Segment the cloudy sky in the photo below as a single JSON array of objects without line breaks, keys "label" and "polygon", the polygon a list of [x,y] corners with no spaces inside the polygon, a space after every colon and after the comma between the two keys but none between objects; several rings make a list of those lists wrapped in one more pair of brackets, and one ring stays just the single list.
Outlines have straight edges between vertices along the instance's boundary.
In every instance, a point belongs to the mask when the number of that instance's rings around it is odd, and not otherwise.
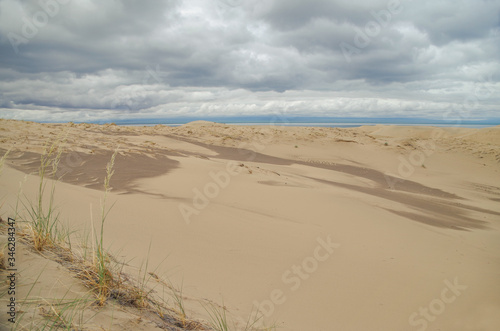
[{"label": "cloudy sky", "polygon": [[188,0],[0,0],[0,117],[44,121],[103,121],[117,119],[263,115],[269,114],[346,117],[422,117],[442,119],[500,118],[500,0]]}]

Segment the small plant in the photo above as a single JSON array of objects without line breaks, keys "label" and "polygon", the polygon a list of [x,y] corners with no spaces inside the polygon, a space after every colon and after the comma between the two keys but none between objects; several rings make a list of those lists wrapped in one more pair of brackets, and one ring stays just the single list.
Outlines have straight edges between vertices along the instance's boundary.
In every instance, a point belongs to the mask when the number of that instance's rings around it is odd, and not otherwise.
[{"label": "small plant", "polygon": [[98,314],[97,311],[84,317],[85,311],[93,301],[87,294],[75,299],[66,298],[70,292],[70,288],[61,298],[42,298],[38,296],[32,296],[31,294],[45,269],[42,269],[35,280],[32,284],[25,298],[19,300],[18,304],[20,305],[19,313],[11,330],[54,330],[58,329],[71,330],[80,330],[83,325]]},{"label": "small plant", "polygon": [[113,169],[117,151],[115,151],[107,165],[106,170],[106,176],[104,182],[104,188],[105,188],[103,200],[101,202],[101,227],[100,236],[97,240],[96,245],[97,249],[95,253],[94,262],[96,266],[98,279],[97,285],[98,289],[98,304],[103,305],[109,294],[109,287],[113,280],[112,274],[108,267],[108,258],[104,248],[104,224],[111,207],[106,211],[106,203],[108,194],[111,188],[110,185],[110,180],[114,173]]},{"label": "small plant", "polygon": [[187,316],[185,310],[183,294],[182,290],[183,286],[182,282],[181,285],[177,290],[172,284],[169,284],[169,289],[170,287],[175,302],[177,306],[178,313],[181,319],[182,327],[186,327],[186,322]]},{"label": "small plant", "polygon": [[41,314],[46,320],[44,327],[49,327],[49,330],[62,328],[66,330],[75,330],[80,329],[76,326],[84,324],[84,310],[92,301],[85,297],[70,300],[66,300],[64,298],[54,300],[55,302],[50,302],[46,299],[42,299],[47,307],[46,309],[43,304],[38,304],[40,307]]},{"label": "small plant", "polygon": [[[55,178],[59,162],[62,152],[62,140],[57,140],[49,146],[45,146],[43,154],[41,156],[41,162],[38,173],[39,177],[39,185],[35,204],[31,202],[22,202],[29,215],[28,223],[33,237],[34,248],[38,251],[42,251],[45,247],[54,245],[60,237],[59,214],[55,212],[54,200],[56,179],[52,182],[52,186],[49,193],[48,204],[44,206],[46,203],[46,194],[47,176],[51,176]],[[29,201],[26,197],[25,201]]]},{"label": "small plant", "polygon": [[21,307],[21,309],[19,309],[20,314],[18,315],[16,319],[15,324],[12,329],[17,330],[20,326],[22,321],[25,316],[27,316],[27,310],[26,308],[22,308],[24,305],[29,305],[28,299],[35,286],[36,285],[44,270],[43,268],[41,271],[30,287],[28,291],[24,300],[25,301],[21,301],[22,306]]},{"label": "small plant", "polygon": [[298,145],[295,145],[295,148],[298,148]]},{"label": "small plant", "polygon": [[209,317],[209,323],[212,328],[217,331],[241,330],[246,331],[269,331],[276,330],[277,326],[274,324],[270,326],[263,326],[263,316],[258,310],[254,312],[253,310],[252,310],[247,320],[239,320],[246,324],[238,326],[233,322],[233,327],[229,327],[229,321],[227,313],[227,309],[223,301],[221,306],[211,303],[207,305],[202,304],[204,310],[208,313]]},{"label": "small plant", "polygon": [[115,283],[112,270],[109,265],[110,259],[109,254],[105,251],[104,244],[104,223],[111,208],[106,209],[106,203],[108,194],[111,188],[110,183],[111,178],[114,173],[113,169],[117,151],[115,151],[107,165],[106,170],[106,175],[104,181],[104,198],[101,200],[100,231],[99,237],[95,232],[92,220],[92,213],[91,215],[92,229],[91,234],[95,235],[91,241],[95,246],[92,249],[92,255],[89,262],[86,258],[87,255],[85,243],[83,246],[84,250],[80,266],[74,268],[78,278],[82,279],[87,287],[95,291],[97,296],[97,304],[100,306],[104,305],[110,294],[112,288]]},{"label": "small plant", "polygon": [[210,325],[214,330],[219,331],[229,331],[225,306],[223,303],[221,308],[217,308],[214,304],[209,304],[207,308],[207,306],[202,306],[209,315],[210,319]]},{"label": "small plant", "polygon": [[385,142],[384,145],[387,146],[388,146],[388,142]]},{"label": "small plant", "polygon": [[129,292],[130,302],[132,305],[138,308],[145,308],[150,307],[151,303],[153,308],[157,308],[156,310],[159,315],[162,315],[161,307],[159,307],[159,303],[151,299],[150,295],[154,290],[154,288],[147,288],[152,278],[158,280],[159,278],[155,273],[160,265],[157,266],[152,272],[148,272],[149,262],[149,258],[151,250],[151,241],[150,243],[146,260],[141,265],[138,272],[137,283],[135,287],[127,289],[126,292]]}]

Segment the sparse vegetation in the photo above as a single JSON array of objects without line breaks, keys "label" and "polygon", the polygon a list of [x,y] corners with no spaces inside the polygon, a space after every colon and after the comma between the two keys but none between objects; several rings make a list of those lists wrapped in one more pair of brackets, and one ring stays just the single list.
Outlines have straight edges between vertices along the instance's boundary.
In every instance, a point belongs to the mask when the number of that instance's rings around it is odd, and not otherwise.
[{"label": "sparse vegetation", "polygon": [[182,290],[183,286],[182,283],[178,290],[171,284],[170,283],[169,288],[170,288],[175,302],[178,310],[179,316],[181,317],[181,321],[184,328],[185,326],[187,317],[184,304],[184,300]]},{"label": "sparse vegetation", "polygon": [[[42,269],[30,286],[25,298],[18,301],[19,309],[17,318],[12,330],[52,330],[56,329],[79,330],[100,311],[90,308],[94,303],[103,308],[111,300],[120,305],[152,312],[164,322],[165,329],[172,325],[188,330],[207,330],[203,324],[188,319],[182,300],[182,291],[176,292],[178,310],[168,309],[166,301],[154,295],[149,283],[152,278],[165,285],[156,274],[147,271],[148,261],[139,271],[139,279],[134,279],[122,272],[123,264],[117,261],[106,251],[104,237],[104,225],[111,207],[107,208],[107,198],[111,189],[110,182],[114,172],[115,151],[106,168],[106,176],[104,180],[104,196],[101,203],[100,233],[91,240],[92,254],[87,253],[88,234],[80,246],[71,248],[69,239],[70,231],[61,226],[59,216],[55,211],[55,180],[48,191],[49,177],[55,177],[62,150],[59,139],[48,146],[42,155],[38,174],[40,178],[35,203],[31,202],[28,196],[18,197],[27,215],[18,231],[19,245],[26,245],[46,258],[59,262],[78,277],[89,290],[88,294],[76,299],[70,299],[65,296],[57,298],[42,298],[32,294],[44,271]],[[0,269],[4,268],[4,250],[0,249]],[[24,214],[16,208],[16,216]],[[0,233],[4,233],[6,227],[0,227]],[[5,155],[1,158],[2,164],[5,159]]]},{"label": "sparse vegetation", "polygon": [[264,316],[258,311],[254,311],[252,310],[247,320],[246,320],[244,325],[236,326],[233,321],[232,327],[229,319],[227,313],[227,309],[222,300],[222,305],[217,305],[213,303],[209,303],[203,306],[204,310],[208,313],[210,326],[217,331],[229,331],[233,330],[254,331],[272,331],[277,329],[276,324],[269,326],[258,326],[264,324],[262,320]]},{"label": "sparse vegetation", "polygon": [[98,298],[99,304],[103,304],[108,296],[109,292],[109,287],[113,280],[112,275],[107,265],[107,258],[104,246],[104,224],[110,209],[106,210],[106,203],[110,188],[110,180],[114,173],[113,169],[117,151],[115,151],[106,167],[106,175],[104,183],[104,197],[101,203],[101,225],[99,241],[96,243],[97,249],[94,259],[98,272],[98,291],[99,293]]},{"label": "sparse vegetation", "polygon": [[28,213],[28,219],[25,219],[31,233],[34,247],[37,251],[41,251],[48,247],[53,246],[61,236],[62,231],[59,220],[59,214],[56,212],[54,202],[56,181],[53,181],[48,195],[48,201],[46,201],[47,195],[46,189],[47,189],[48,176],[55,178],[58,166],[63,149],[61,140],[57,140],[51,143],[47,143],[41,156],[41,161],[38,173],[39,177],[39,181],[38,190],[36,198],[36,203],[32,203],[30,199],[25,196],[22,202]]},{"label": "sparse vegetation", "polygon": [[45,319],[42,325],[50,330],[57,329],[74,330],[79,328],[84,325],[86,320],[84,316],[84,311],[92,301],[92,300],[86,297],[69,300],[64,298],[50,300],[46,299],[42,299],[36,304],[40,306],[40,315]]},{"label": "sparse vegetation", "polygon": [[207,306],[203,306],[206,311],[209,315],[210,319],[210,324],[213,329],[217,331],[227,331],[229,330],[226,313],[226,309],[223,304],[221,308],[217,308],[214,304],[210,304]]},{"label": "sparse vegetation", "polygon": [[[188,330],[212,330],[209,326],[188,318],[184,301],[182,286],[178,289],[170,283],[161,279],[155,272],[148,272],[148,260],[140,266],[138,277],[134,279],[123,272],[124,263],[119,262],[106,250],[104,236],[105,223],[109,212],[112,208],[107,206],[117,151],[113,154],[107,165],[104,181],[104,195],[101,201],[100,220],[100,233],[93,229],[88,233],[82,235],[82,243],[72,245],[70,237],[78,235],[62,225],[55,207],[56,175],[62,152],[63,141],[59,139],[45,146],[41,159],[38,173],[39,181],[34,203],[27,194],[19,194],[14,215],[22,220],[17,231],[19,244],[46,258],[58,263],[76,276],[89,291],[76,299],[69,296],[69,289],[63,297],[45,298],[31,294],[41,282],[41,277],[45,270],[41,270],[32,283],[22,285],[29,287],[24,299],[18,299],[18,316],[12,330],[53,330],[57,329],[72,330],[86,329],[86,324],[99,314],[102,308],[108,305],[134,308],[152,313],[159,318],[160,327],[169,329],[173,326]],[[222,311],[215,307],[209,307],[208,311],[212,321],[212,328],[216,330],[229,330],[225,307]],[[150,286],[153,282],[163,290],[168,289],[176,307],[169,309],[167,300]],[[5,269],[4,260],[4,247],[0,247],[0,269]],[[244,330],[258,330],[251,327],[254,323],[248,323]],[[7,156],[0,158],[0,170]],[[5,227],[0,225],[0,234],[5,234]],[[101,329],[109,328],[113,322],[109,326],[102,324]],[[19,210],[19,205],[25,209]]]}]

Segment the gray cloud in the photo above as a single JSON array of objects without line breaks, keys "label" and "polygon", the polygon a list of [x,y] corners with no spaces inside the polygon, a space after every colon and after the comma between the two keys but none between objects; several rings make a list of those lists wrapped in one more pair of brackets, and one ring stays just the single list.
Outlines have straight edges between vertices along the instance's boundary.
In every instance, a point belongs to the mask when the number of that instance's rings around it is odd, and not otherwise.
[{"label": "gray cloud", "polygon": [[293,115],[344,116],[385,116],[440,117],[445,110],[461,117],[499,117],[500,57],[500,0],[431,1],[387,0],[368,1],[290,0],[135,1],[59,0],[24,1],[0,0],[0,117],[42,120],[98,120],[122,118],[265,114],[283,110]]}]

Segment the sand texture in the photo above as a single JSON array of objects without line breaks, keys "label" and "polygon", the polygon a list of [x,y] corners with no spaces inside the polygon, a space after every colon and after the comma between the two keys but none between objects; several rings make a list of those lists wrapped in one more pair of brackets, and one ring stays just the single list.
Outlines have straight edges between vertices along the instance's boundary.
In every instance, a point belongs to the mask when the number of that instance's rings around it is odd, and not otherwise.
[{"label": "sand texture", "polygon": [[[177,127],[157,126],[147,127],[83,124],[42,124],[0,119],[0,155],[11,149],[0,176],[1,218],[14,217],[21,184],[22,195],[28,200],[36,194],[40,156],[47,141],[61,138],[65,141],[58,168],[55,198],[61,221],[76,232],[86,233],[100,212],[106,165],[114,151],[118,150],[108,200],[111,207],[104,228],[104,240],[116,258],[127,262],[126,271],[133,275],[147,261],[152,272],[182,288],[187,312],[193,319],[206,320],[210,317],[199,301],[226,306],[232,329],[243,330],[241,323],[259,309],[266,325],[277,324],[279,330],[299,331],[342,330],[500,330],[500,127],[480,129],[392,126],[379,125],[356,128],[327,128],[226,125],[200,121]],[[31,295],[51,297],[62,291],[69,297],[89,295],[88,290],[72,274],[67,262],[61,264],[26,247],[18,246],[19,279],[27,287],[21,290],[25,295],[35,278],[38,285]],[[104,329],[129,330],[152,330],[159,327],[154,318],[138,310],[128,312],[109,303],[93,318],[90,314],[81,328],[91,330],[111,319],[113,323]]]}]

